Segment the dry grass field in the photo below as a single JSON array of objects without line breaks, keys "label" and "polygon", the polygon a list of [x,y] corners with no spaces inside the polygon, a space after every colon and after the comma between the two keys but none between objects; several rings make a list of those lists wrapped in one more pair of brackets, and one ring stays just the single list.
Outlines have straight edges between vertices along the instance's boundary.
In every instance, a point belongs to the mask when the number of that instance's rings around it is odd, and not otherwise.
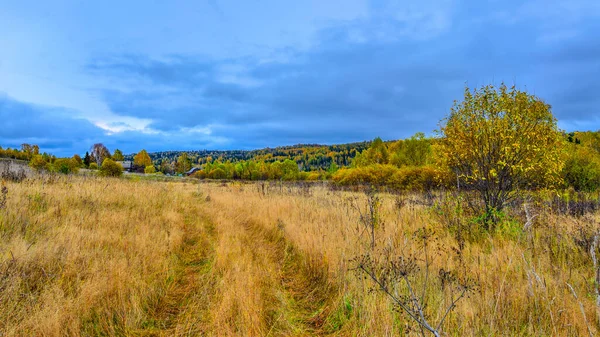
[{"label": "dry grass field", "polygon": [[[598,226],[598,215],[577,218],[556,214],[542,207],[537,208],[535,221],[523,231],[524,221],[506,220],[494,234],[483,232],[468,224],[468,216],[457,211],[450,196],[428,205],[423,196],[381,194],[375,217],[375,249],[370,248],[370,238],[363,225],[369,204],[364,193],[331,190],[325,185],[302,186],[273,184],[163,182],[75,176],[43,176],[19,182],[3,182],[4,191],[0,196],[0,336],[303,336],[314,335],[363,336],[422,335],[421,328],[363,273],[355,268],[365,253],[385,267],[386,257],[403,257],[416,265],[405,275],[416,292],[426,319],[434,325],[441,320],[450,304],[466,286],[467,291],[439,328],[447,336],[587,336],[600,332],[595,297],[595,274],[590,253],[590,228]],[[406,299],[410,294],[405,282],[397,285],[397,298]]]}]

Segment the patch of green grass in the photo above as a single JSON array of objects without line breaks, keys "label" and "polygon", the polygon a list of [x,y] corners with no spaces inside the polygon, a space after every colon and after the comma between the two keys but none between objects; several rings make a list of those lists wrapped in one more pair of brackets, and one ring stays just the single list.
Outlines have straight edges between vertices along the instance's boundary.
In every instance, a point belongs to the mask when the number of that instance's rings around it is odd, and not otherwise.
[{"label": "patch of green grass", "polygon": [[327,331],[332,332],[336,332],[342,329],[343,326],[351,319],[354,309],[351,295],[345,295],[340,302],[335,310],[326,318],[326,322],[325,326]]}]

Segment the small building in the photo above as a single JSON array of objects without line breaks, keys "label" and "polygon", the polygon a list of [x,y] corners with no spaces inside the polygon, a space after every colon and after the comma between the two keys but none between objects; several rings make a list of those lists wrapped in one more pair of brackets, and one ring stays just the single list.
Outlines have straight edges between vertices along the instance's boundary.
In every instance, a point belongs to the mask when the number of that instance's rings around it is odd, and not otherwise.
[{"label": "small building", "polygon": [[124,171],[131,172],[132,172],[134,168],[133,161],[118,161],[117,163],[121,164],[121,167],[122,165]]}]

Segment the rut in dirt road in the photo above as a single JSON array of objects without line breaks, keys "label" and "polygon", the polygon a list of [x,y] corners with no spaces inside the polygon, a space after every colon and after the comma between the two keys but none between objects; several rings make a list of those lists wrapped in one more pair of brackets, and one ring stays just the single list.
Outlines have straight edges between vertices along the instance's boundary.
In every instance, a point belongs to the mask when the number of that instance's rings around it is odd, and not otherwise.
[{"label": "rut in dirt road", "polygon": [[247,222],[243,225],[247,233],[247,243],[254,253],[260,251],[256,247],[268,247],[269,254],[268,256],[269,262],[277,266],[278,274],[277,286],[279,287],[280,295],[279,299],[281,307],[276,312],[276,320],[271,322],[269,334],[274,335],[282,334],[311,335],[321,335],[325,333],[324,326],[328,306],[336,293],[335,286],[328,281],[326,266],[308,258],[299,251],[285,236],[285,230],[281,227],[267,229],[256,222]]},{"label": "rut in dirt road", "polygon": [[213,224],[207,219],[200,218],[200,220],[192,221],[186,226],[184,243],[179,252],[174,256],[177,261],[177,266],[166,290],[150,307],[148,311],[149,316],[143,329],[133,334],[140,336],[179,336],[204,335],[210,300],[216,279],[211,269],[214,261],[214,248],[215,232]]},{"label": "rut in dirt road", "polygon": [[329,281],[327,275],[327,265],[300,251],[286,236],[283,226],[269,228],[258,222],[249,220],[243,214],[227,215],[219,214],[219,203],[206,203],[204,212],[187,227],[184,245],[176,255],[177,267],[167,289],[150,307],[144,328],[133,335],[146,336],[315,336],[327,334],[326,318],[339,294],[336,286]]}]

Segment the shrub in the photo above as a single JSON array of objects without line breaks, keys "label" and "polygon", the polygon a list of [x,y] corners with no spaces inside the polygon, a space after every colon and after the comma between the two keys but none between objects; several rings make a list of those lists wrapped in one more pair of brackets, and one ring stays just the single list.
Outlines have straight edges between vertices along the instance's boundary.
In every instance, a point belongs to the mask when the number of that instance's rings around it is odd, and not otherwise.
[{"label": "shrub", "polygon": [[566,185],[572,187],[577,191],[595,192],[600,185],[600,165],[595,161],[588,157],[581,157],[577,156],[569,159],[566,162],[563,171],[564,178]]},{"label": "shrub", "polygon": [[151,174],[156,173],[156,170],[154,166],[152,165],[150,165],[145,167],[144,172],[146,174]]},{"label": "shrub", "polygon": [[318,173],[320,172],[309,172],[305,180],[312,181],[316,181],[320,179],[321,178],[321,174]]},{"label": "shrub", "polygon": [[199,179],[203,179],[207,178],[207,175],[205,171],[202,170],[194,172],[192,175],[189,176],[191,177]]},{"label": "shrub", "polygon": [[341,169],[332,176],[333,181],[341,185],[354,185],[365,184],[381,186],[387,185],[391,181],[391,177],[399,170],[395,166],[391,165],[374,164],[372,165],[350,169]]},{"label": "shrub", "polygon": [[58,158],[53,162],[51,166],[51,170],[54,172],[63,173],[61,174],[77,173],[79,169],[79,165],[77,161],[75,159],[71,158]]},{"label": "shrub", "polygon": [[394,189],[400,190],[427,191],[435,188],[451,186],[452,180],[448,172],[428,166],[406,167],[400,168],[387,164],[385,165],[376,164],[372,165],[348,169],[341,169],[332,175],[332,181],[339,185],[347,186],[364,184],[378,186],[388,186]]},{"label": "shrub", "polygon": [[42,155],[34,155],[29,164],[29,166],[36,170],[43,170],[48,169],[48,164],[44,159]]},{"label": "shrub", "polygon": [[217,169],[213,169],[208,175],[209,178],[212,179],[225,179],[226,177],[226,173],[223,169],[219,168],[215,168]]},{"label": "shrub", "polygon": [[100,170],[100,175],[102,176],[106,176],[117,177],[121,176],[123,171],[123,167],[118,163],[108,158],[106,158],[103,162],[101,167]]}]

